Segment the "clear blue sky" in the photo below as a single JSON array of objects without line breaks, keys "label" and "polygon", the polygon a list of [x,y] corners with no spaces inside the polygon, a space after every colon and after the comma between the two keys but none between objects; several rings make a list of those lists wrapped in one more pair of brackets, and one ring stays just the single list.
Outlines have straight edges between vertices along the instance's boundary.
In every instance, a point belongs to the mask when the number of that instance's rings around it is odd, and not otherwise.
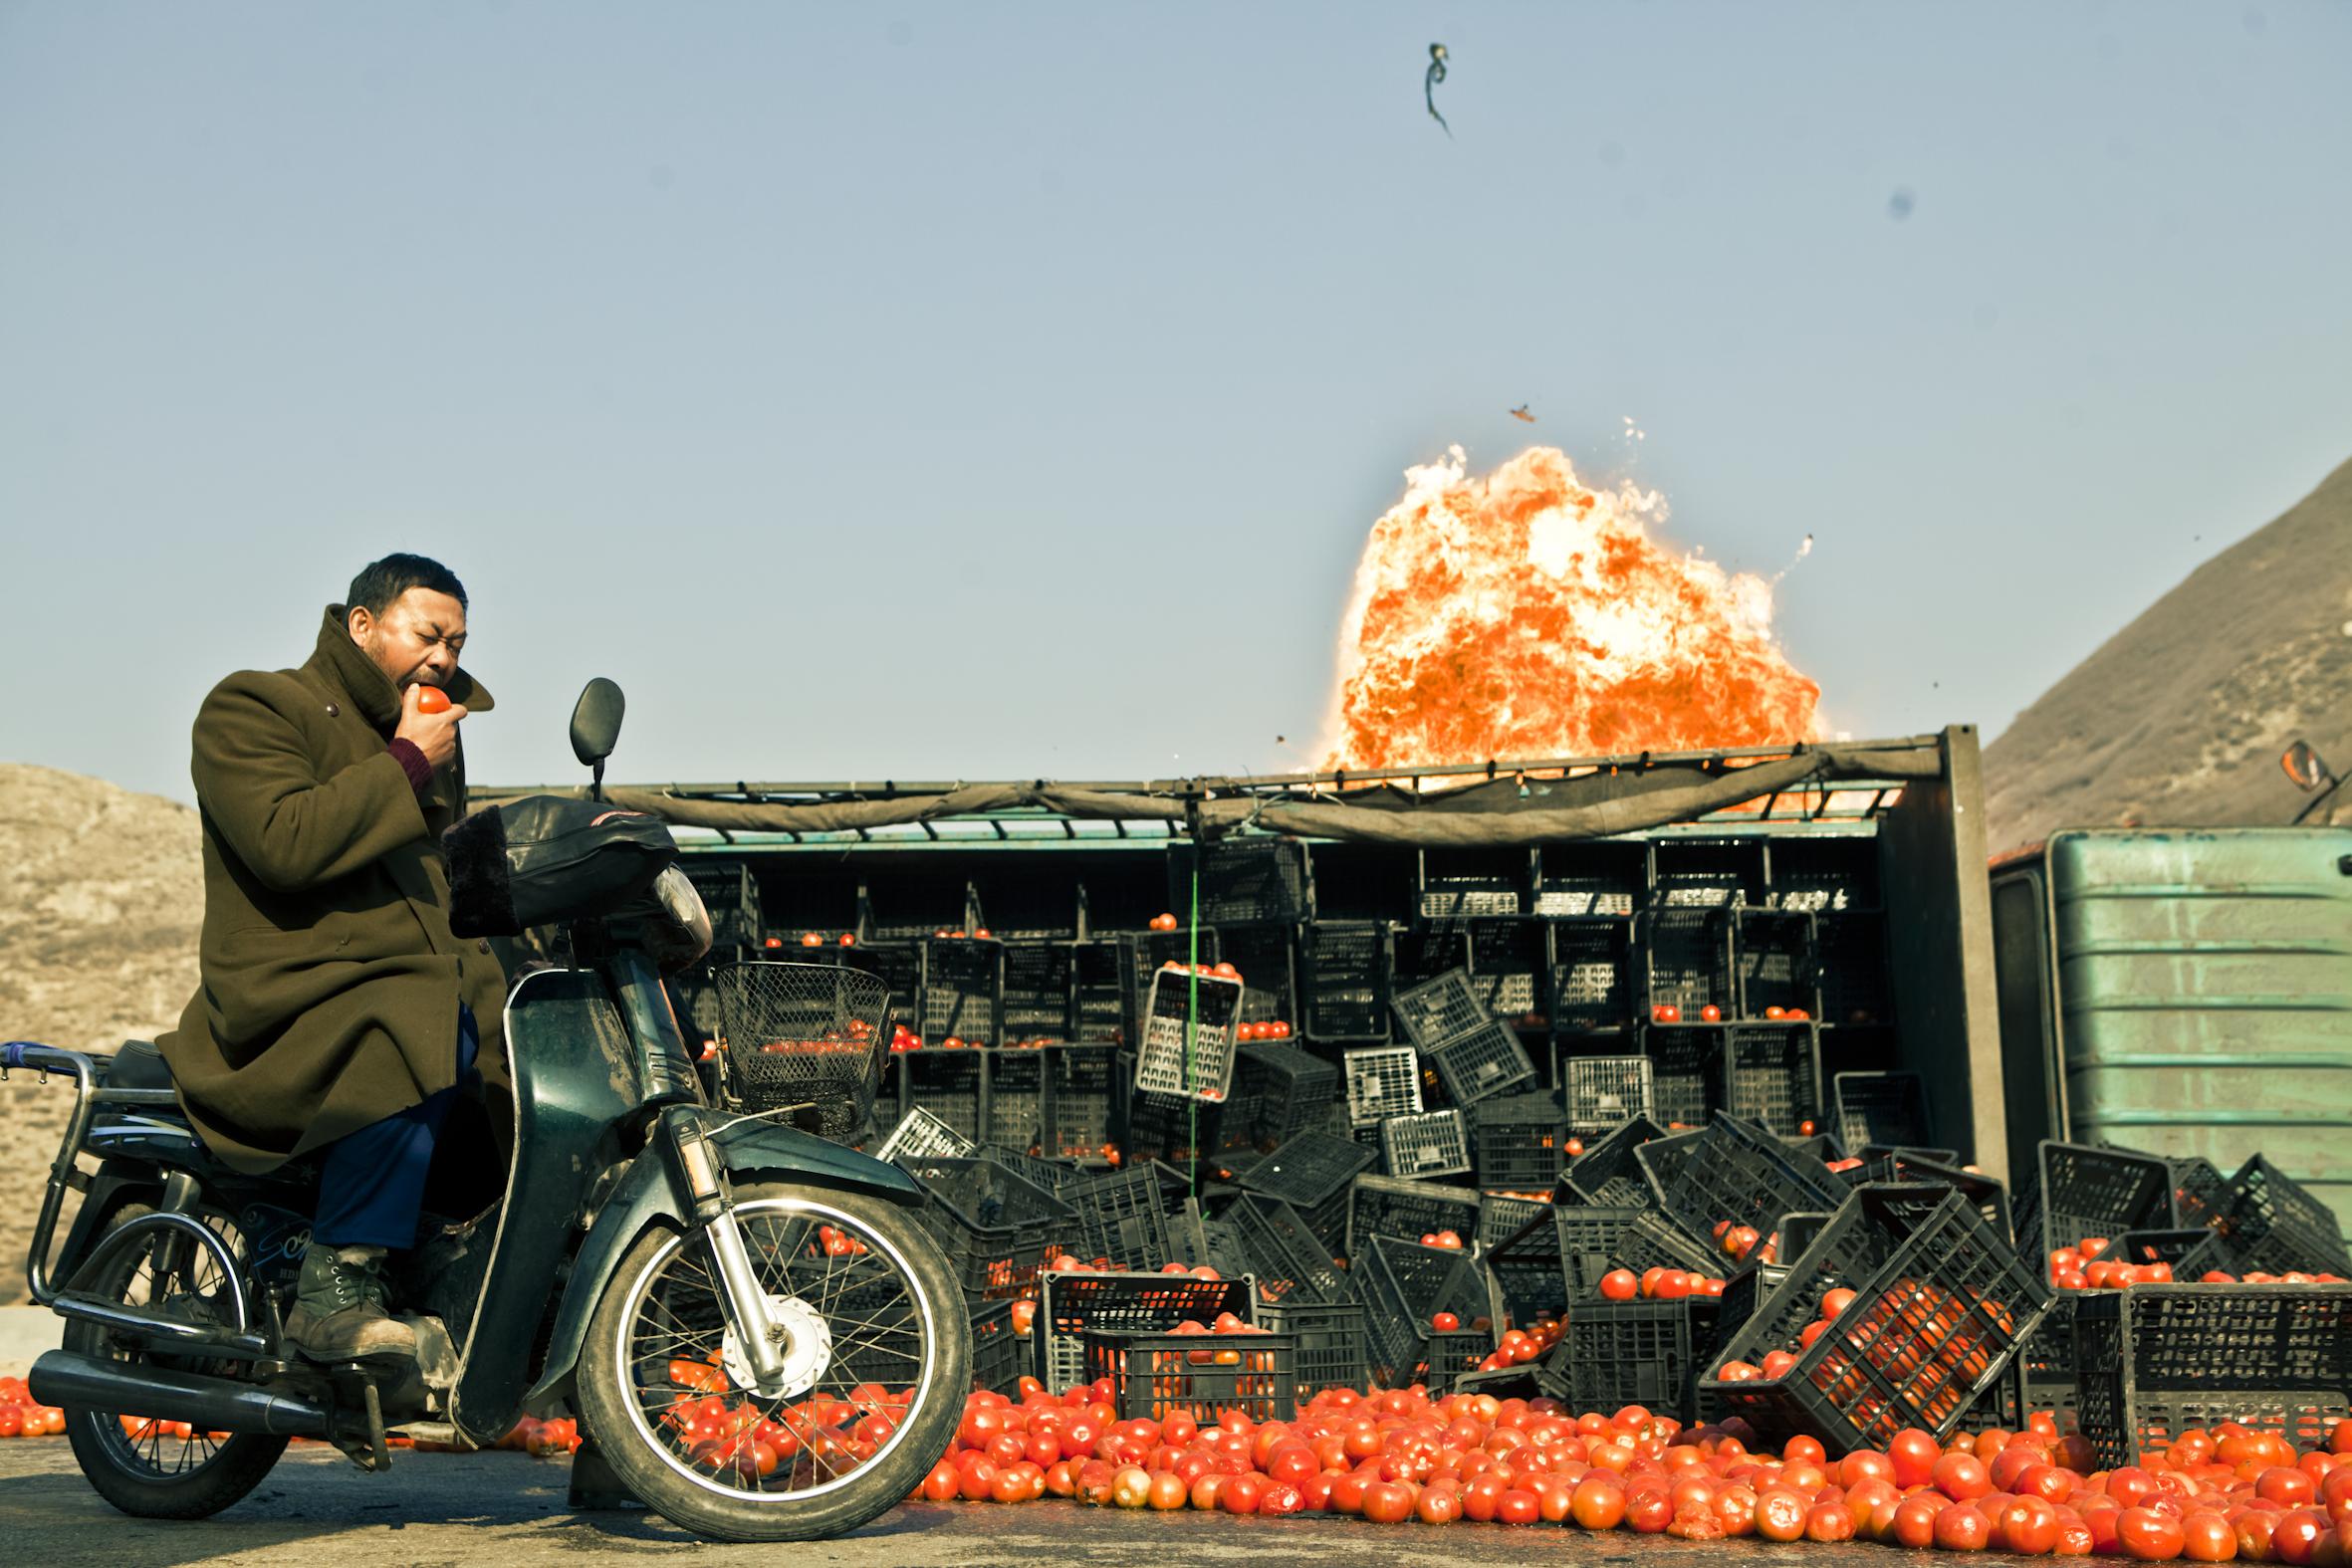
[{"label": "clear blue sky", "polygon": [[[357,563],[396,547],[442,556],[474,596],[472,666],[502,702],[466,733],[479,781],[570,779],[562,721],[584,677],[613,675],[632,696],[618,778],[1113,777],[1284,766],[1321,716],[1352,560],[1404,469],[1459,440],[1484,470],[1534,437],[1668,494],[1674,538],[1736,565],[1774,570],[1809,531],[1819,547],[1784,582],[1779,626],[1835,729],[1878,735],[2007,718],[2198,561],[2272,517],[2352,451],[2352,5],[2267,3],[1044,5],[0,3],[0,534],[7,581],[0,753],[186,797],[186,726],[209,683],[233,667],[295,664]],[[1449,140],[1421,111],[1430,41],[1450,45]]]}]

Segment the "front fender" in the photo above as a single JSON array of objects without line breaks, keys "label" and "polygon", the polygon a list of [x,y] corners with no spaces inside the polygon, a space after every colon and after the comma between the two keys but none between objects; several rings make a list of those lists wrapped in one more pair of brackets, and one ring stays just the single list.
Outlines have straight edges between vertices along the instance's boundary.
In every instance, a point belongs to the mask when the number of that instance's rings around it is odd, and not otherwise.
[{"label": "front fender", "polygon": [[911,1207],[923,1202],[923,1188],[899,1168],[798,1130],[762,1121],[740,1120],[699,1106],[666,1107],[645,1150],[635,1158],[593,1220],[567,1284],[539,1382],[524,1397],[524,1411],[540,1418],[570,1399],[589,1318],[631,1245],[655,1227],[681,1232],[691,1229],[692,1202],[675,1177],[676,1164],[659,1145],[691,1131],[705,1134],[734,1182],[780,1181],[871,1195]]}]

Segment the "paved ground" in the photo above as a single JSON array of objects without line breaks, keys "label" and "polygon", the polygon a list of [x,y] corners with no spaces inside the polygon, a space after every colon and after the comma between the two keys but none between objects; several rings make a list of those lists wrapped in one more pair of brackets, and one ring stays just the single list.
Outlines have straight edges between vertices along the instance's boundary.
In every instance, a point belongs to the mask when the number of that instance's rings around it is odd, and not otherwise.
[{"label": "paved ground", "polygon": [[1005,1508],[981,1504],[904,1505],[854,1537],[807,1547],[713,1547],[636,1512],[574,1515],[566,1510],[567,1464],[509,1454],[404,1456],[388,1475],[363,1475],[335,1454],[295,1449],[251,1498],[209,1522],[161,1524],[126,1519],[103,1503],[80,1478],[64,1440],[0,1443],[0,1558],[24,1564],[103,1562],[110,1568],[167,1568],[196,1563],[343,1568],[439,1564],[634,1564],[715,1552],[737,1560],[848,1565],[852,1568],[1074,1568],[1075,1563],[1236,1568],[1248,1562],[1316,1562],[1358,1568],[1424,1568],[1539,1562],[1710,1568],[1773,1557],[1809,1568],[1895,1568],[1890,1547],[1778,1549],[1747,1541],[1733,1550],[1620,1534],[1592,1538],[1572,1529],[1454,1526],[1440,1533],[1417,1526],[1382,1528],[1330,1517],[1271,1520],[1089,1509],[1055,1501]]}]

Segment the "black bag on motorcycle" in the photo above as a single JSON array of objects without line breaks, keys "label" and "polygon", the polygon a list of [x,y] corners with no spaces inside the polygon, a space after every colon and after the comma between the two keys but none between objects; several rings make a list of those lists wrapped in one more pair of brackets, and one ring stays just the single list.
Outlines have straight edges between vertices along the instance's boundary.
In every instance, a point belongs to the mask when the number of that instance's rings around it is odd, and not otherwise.
[{"label": "black bag on motorcycle", "polygon": [[544,795],[530,796],[474,812],[447,829],[441,841],[451,895],[450,926],[457,937],[516,936],[531,927],[570,921],[603,912],[644,892],[677,856],[677,847],[664,823],[650,814],[616,808],[604,802]]}]

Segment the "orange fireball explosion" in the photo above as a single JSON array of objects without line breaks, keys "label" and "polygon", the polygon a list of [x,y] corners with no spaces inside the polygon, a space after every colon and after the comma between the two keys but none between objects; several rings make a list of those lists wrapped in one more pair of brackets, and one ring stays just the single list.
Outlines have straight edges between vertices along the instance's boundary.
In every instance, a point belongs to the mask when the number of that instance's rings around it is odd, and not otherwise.
[{"label": "orange fireball explosion", "polygon": [[1791,667],[1770,635],[1770,583],[1661,547],[1645,527],[1665,514],[1662,497],[1626,486],[1612,494],[1586,488],[1559,449],[1533,447],[1483,479],[1466,479],[1464,451],[1456,445],[1445,462],[1407,469],[1407,494],[1373,526],[1342,626],[1337,689],[1324,743],[1327,768],[1407,767],[1490,759],[1531,759],[1789,743],[1814,737],[1819,687]]}]

